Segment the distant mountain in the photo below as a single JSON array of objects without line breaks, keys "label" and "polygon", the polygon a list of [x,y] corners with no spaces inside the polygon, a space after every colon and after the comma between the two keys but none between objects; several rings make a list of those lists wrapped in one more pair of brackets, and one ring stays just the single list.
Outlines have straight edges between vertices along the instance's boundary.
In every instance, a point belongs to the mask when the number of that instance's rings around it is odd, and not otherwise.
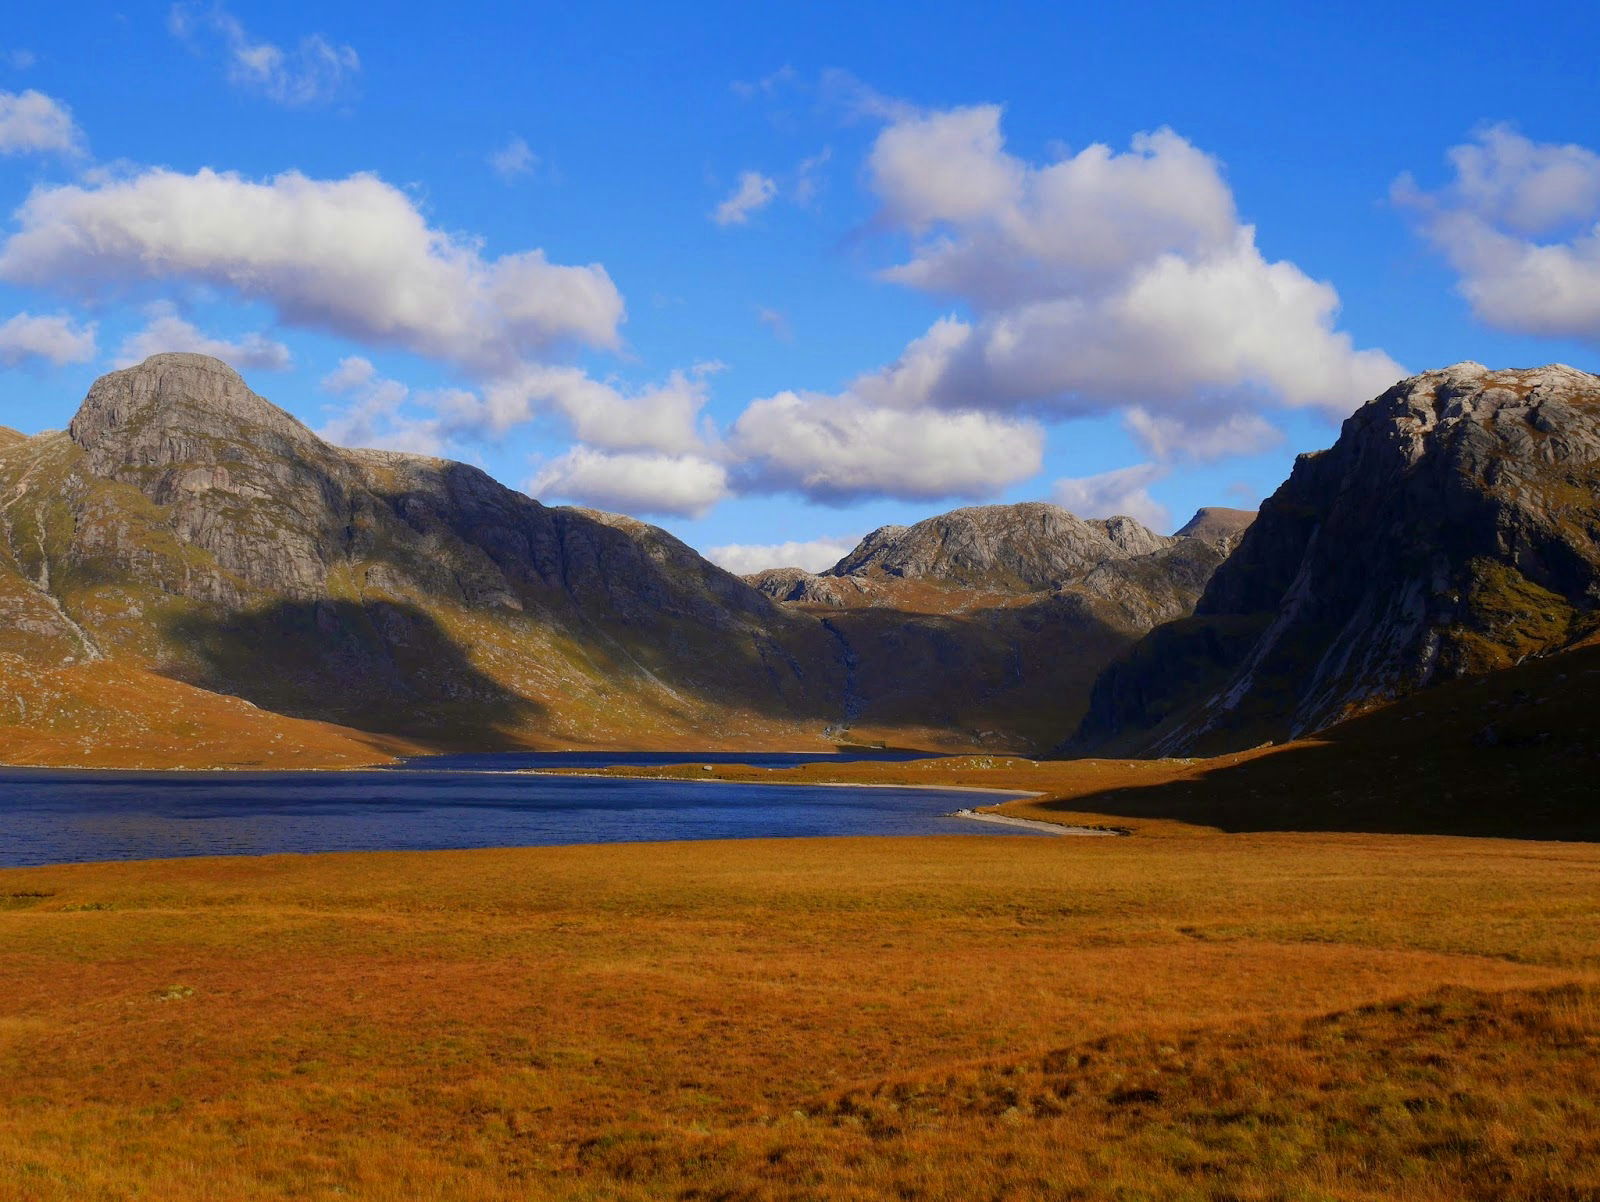
[{"label": "distant mountain", "polygon": [[1111,659],[1156,624],[1188,614],[1225,552],[1225,539],[1159,536],[1128,516],[1086,521],[1052,504],[1023,503],[959,509],[906,527],[892,525],[873,532],[831,569],[815,574],[794,568],[771,569],[745,578],[788,608],[816,614],[839,640],[851,668],[850,712],[854,723],[912,727],[930,722],[967,731],[977,745],[1036,749],[1059,737],[1060,723],[1082,714],[1092,682]]},{"label": "distant mountain", "polygon": [[1187,612],[1221,556],[1209,542],[1159,537],[1127,518],[1087,523],[1049,505],[965,510],[864,542],[857,568],[817,579],[859,594],[843,607],[813,598],[780,604],[772,579],[752,588],[653,525],[589,510],[545,506],[462,464],[398,453],[338,449],[253,392],[231,368],[203,356],[167,353],[97,380],[67,432],[0,436],[0,760],[48,762],[288,762],[291,747],[315,745],[326,762],[354,762],[411,746],[820,747],[849,739],[945,748],[1035,748],[1081,712],[1097,671],[1154,623]]},{"label": "distant mountain", "polygon": [[1159,627],[1101,676],[1072,750],[1117,753],[1208,753],[1306,734],[1431,684],[1508,666],[1576,644],[1600,623],[1600,378],[1565,366],[1502,372],[1464,363],[1404,380],[1354,413],[1331,450],[1299,457],[1291,477],[1268,501],[1204,591],[1193,616]]}]

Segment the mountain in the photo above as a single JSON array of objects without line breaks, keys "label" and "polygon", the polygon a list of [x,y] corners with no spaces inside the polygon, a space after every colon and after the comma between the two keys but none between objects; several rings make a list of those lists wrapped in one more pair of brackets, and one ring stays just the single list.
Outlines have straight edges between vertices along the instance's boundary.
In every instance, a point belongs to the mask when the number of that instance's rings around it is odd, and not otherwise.
[{"label": "mountain", "polygon": [[1206,587],[1193,616],[1157,628],[1101,676],[1072,749],[1122,754],[1212,753],[1303,735],[1436,683],[1499,669],[1574,645],[1596,628],[1600,606],[1600,378],[1565,366],[1506,371],[1465,363],[1405,379],[1355,412],[1330,450],[1299,457],[1288,481],[1270,498]]},{"label": "mountain", "polygon": [[38,670],[104,660],[247,701],[262,710],[441,745],[644,743],[803,739],[833,717],[843,680],[828,637],[653,526],[585,510],[546,507],[461,464],[389,452],[340,450],[252,392],[231,368],[200,355],[160,355],[96,381],[68,431],[37,436],[0,450],[0,593],[10,617],[0,648]]},{"label": "mountain", "polygon": [[460,463],[392,452],[338,449],[250,389],[230,367],[201,355],[164,354],[97,380],[66,432],[0,436],[0,760],[145,764],[361,762],[412,749],[502,746],[827,747],[846,739],[938,748],[1035,748],[1081,711],[1098,670],[1155,622],[1187,612],[1221,555],[1203,539],[1163,539],[1126,518],[1087,523],[1049,505],[964,510],[864,542],[859,567],[818,579],[854,594],[844,607],[813,601],[786,603],[711,564],[663,530],[625,517],[539,503]]},{"label": "mountain", "polygon": [[929,724],[965,731],[969,744],[997,749],[1030,750],[1050,745],[1063,723],[1083,713],[1093,681],[1114,657],[1155,624],[1188,614],[1225,552],[1216,539],[1160,536],[1129,517],[1086,521],[1052,504],[1022,503],[960,509],[910,525],[879,528],[828,571],[814,574],[794,568],[771,569],[745,578],[787,608],[816,615],[837,639],[851,671],[847,706],[852,724],[907,729]]}]

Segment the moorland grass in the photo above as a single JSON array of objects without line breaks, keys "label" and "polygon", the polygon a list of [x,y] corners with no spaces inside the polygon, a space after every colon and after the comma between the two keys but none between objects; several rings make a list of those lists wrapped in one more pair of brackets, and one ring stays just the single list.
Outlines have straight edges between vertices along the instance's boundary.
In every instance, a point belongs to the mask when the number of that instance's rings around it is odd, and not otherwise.
[{"label": "moorland grass", "polygon": [[0,871],[0,1198],[40,1202],[89,1199],[1167,1199],[1586,1199],[1600,1192],[1600,914],[1600,845],[1388,836],[1257,834],[1156,838],[994,838],[822,839],[200,860],[49,867]]}]

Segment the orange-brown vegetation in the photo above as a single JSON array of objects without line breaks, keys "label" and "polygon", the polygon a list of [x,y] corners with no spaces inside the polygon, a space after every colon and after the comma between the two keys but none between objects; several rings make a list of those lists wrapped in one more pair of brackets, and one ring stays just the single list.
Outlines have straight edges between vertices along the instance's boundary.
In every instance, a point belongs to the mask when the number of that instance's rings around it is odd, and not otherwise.
[{"label": "orange-brown vegetation", "polygon": [[76,767],[163,769],[188,768],[345,768],[394,762],[397,757],[429,750],[415,741],[276,714],[241,699],[202,690],[137,667],[103,660],[60,668],[40,668],[0,652],[0,762],[17,765],[68,765]]},{"label": "orange-brown vegetation", "polygon": [[1600,846],[1360,835],[1247,834],[1168,839],[935,838],[770,841],[98,864],[0,871],[0,1196],[24,1202],[94,1199],[1018,1199],[1581,1199],[1600,1191]]}]

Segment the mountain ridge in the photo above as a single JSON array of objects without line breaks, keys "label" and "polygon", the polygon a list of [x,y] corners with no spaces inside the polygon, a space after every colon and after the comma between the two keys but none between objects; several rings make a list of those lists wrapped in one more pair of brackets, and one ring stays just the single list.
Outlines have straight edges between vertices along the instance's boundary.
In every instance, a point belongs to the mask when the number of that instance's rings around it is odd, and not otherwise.
[{"label": "mountain ridge", "polygon": [[[288,736],[265,715],[344,728],[355,749],[408,740],[408,746],[828,747],[841,740],[884,741],[934,748],[1035,747],[1086,701],[1093,675],[1158,616],[1188,608],[1214,564],[1192,539],[1171,572],[1128,551],[1174,544],[1125,520],[1093,525],[1048,506],[1058,527],[1086,530],[1131,566],[1102,572],[1101,586],[1018,594],[1019,573],[1000,571],[991,590],[874,572],[874,586],[911,590],[844,614],[779,603],[658,528],[617,514],[542,504],[461,463],[395,452],[336,448],[252,390],[234,370],[201,355],[163,354],[96,380],[69,428],[0,446],[0,650],[19,685],[15,710],[0,713],[0,736],[38,746],[84,745],[72,723],[126,722],[125,745],[145,720],[137,707],[111,720],[74,681],[102,662],[120,683],[107,696],[132,696],[140,679],[173,706],[200,705],[205,729],[257,728],[271,745]],[[41,734],[50,696],[66,700]]]}]

